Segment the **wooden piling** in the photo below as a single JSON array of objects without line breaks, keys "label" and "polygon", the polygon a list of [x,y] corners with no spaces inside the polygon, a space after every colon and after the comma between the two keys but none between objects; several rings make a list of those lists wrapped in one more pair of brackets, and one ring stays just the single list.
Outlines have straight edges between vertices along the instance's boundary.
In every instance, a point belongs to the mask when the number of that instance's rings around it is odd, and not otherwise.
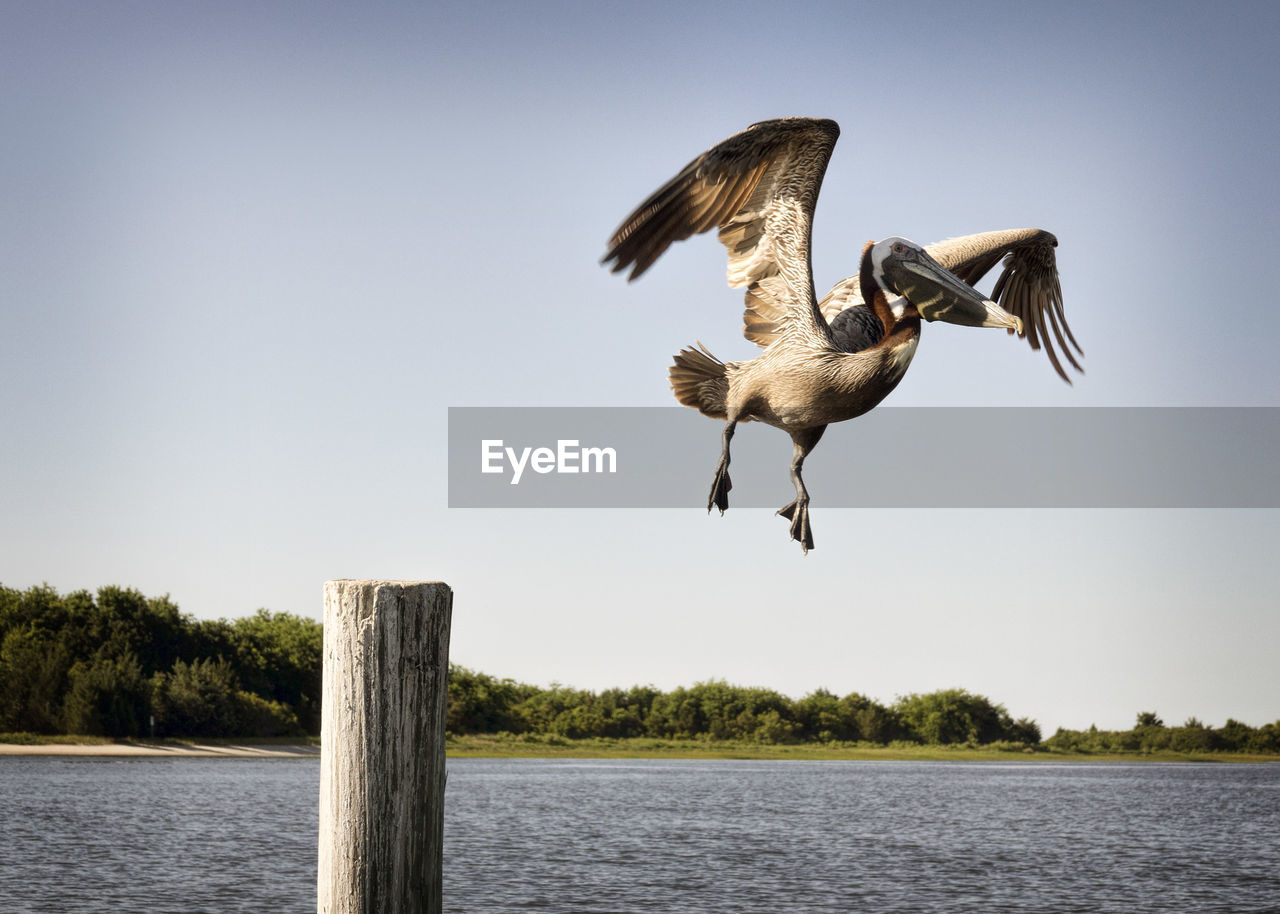
[{"label": "wooden piling", "polygon": [[324,649],[319,834],[318,906],[319,914],[439,914],[441,908],[443,813],[445,778],[445,717],[452,590],[441,582],[334,580],[325,583]]}]

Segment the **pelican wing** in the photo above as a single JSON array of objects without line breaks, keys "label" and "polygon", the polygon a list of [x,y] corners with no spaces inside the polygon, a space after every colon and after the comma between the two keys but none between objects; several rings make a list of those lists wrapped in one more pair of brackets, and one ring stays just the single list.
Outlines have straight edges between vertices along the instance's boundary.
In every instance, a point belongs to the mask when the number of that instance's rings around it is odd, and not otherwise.
[{"label": "pelican wing", "polygon": [[[819,303],[819,310],[830,331],[832,341],[836,349],[851,353],[860,351],[878,342],[883,337],[883,324],[865,304],[860,292],[860,277],[856,274],[838,283]],[[747,305],[744,315],[744,336],[761,347],[766,349],[780,336],[786,324],[786,313],[785,303],[755,287],[747,292]]]},{"label": "pelican wing", "polygon": [[1057,238],[1047,231],[1036,229],[1018,229],[977,234],[946,240],[925,248],[943,266],[973,286],[1002,259],[1003,269],[992,290],[992,298],[1008,311],[1023,320],[1023,335],[1035,351],[1043,347],[1057,373],[1067,382],[1072,383],[1057,355],[1054,339],[1069,363],[1078,371],[1084,371],[1070,349],[1074,348],[1080,356],[1084,355],[1066,322],[1055,254]]},{"label": "pelican wing", "polygon": [[[950,239],[927,246],[926,251],[945,268],[970,285],[975,285],[1003,259],[1004,268],[993,289],[992,298],[1008,311],[1022,319],[1026,338],[1033,349],[1039,350],[1043,341],[1045,351],[1058,374],[1071,384],[1053,345],[1054,338],[1069,363],[1077,370],[1084,372],[1070,348],[1083,357],[1083,352],[1066,323],[1054,249],[1058,242],[1050,232],[1037,229],[1016,229],[976,234]],[[848,309],[863,304],[859,276],[855,274],[836,284],[818,304],[825,320],[834,326],[838,316]],[[770,312],[756,316],[756,324],[763,328],[760,336],[768,338]]]},{"label": "pelican wing", "polygon": [[833,120],[786,118],[757,123],[703,153],[629,215],[613,235],[603,262],[617,272],[630,268],[632,280],[643,274],[672,243],[715,228],[729,253],[727,276],[730,287],[747,287],[748,316],[755,300],[767,303],[779,326],[796,326],[829,338],[829,331],[815,304],[810,261],[810,239],[813,213],[820,187],[839,129]]}]

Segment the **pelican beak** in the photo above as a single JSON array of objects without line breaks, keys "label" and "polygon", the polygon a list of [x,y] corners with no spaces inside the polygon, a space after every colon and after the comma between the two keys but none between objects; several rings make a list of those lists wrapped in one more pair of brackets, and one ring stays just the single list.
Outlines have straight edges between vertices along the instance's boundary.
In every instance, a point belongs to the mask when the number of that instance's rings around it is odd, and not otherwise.
[{"label": "pelican beak", "polygon": [[944,268],[925,252],[919,250],[916,257],[902,260],[896,267],[894,279],[900,293],[909,300],[927,321],[941,320],[960,325],[1011,329],[1021,333],[1023,324],[1020,319],[1006,311],[996,302],[986,299],[972,287]]}]

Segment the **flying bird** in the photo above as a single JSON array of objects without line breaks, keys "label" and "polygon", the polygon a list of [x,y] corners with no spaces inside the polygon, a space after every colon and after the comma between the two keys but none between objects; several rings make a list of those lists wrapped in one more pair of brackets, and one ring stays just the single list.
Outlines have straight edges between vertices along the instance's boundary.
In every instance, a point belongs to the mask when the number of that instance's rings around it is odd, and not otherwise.
[{"label": "flying bird", "polygon": [[[1071,384],[1053,343],[1076,371],[1084,371],[1071,351],[1084,355],[1066,323],[1055,257],[1056,237],[1041,229],[1019,229],[975,234],[924,246],[897,236],[864,245],[858,271],[835,285],[820,301],[814,292],[810,247],[812,218],[823,177],[840,130],[835,121],[825,119],[787,118],[758,122],[698,156],[625,219],[609,241],[603,263],[635,280],[673,243],[715,228],[728,253],[728,284],[745,288],[744,336],[765,350],[753,360],[722,362],[700,343],[677,353],[668,374],[676,400],[724,422],[721,453],[708,499],[708,510],[728,508],[730,447],[737,423],[755,420],[787,431],[794,444],[789,474],[797,497],[776,513],[790,521],[790,535],[807,553],[814,545],[802,467],[829,424],[860,416],[877,406],[899,383],[916,353],[923,318],[968,326],[1004,328],[1027,339],[1034,350],[1043,347],[1058,375]],[[1004,264],[989,301],[972,287],[1001,260]]]}]

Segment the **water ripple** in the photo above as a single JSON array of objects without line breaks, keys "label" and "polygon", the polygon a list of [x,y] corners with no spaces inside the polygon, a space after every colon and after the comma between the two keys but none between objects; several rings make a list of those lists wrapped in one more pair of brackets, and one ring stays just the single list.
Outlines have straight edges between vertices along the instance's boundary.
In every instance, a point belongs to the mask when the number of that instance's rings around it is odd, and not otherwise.
[{"label": "water ripple", "polygon": [[[1105,765],[924,763],[451,760],[446,801],[445,910],[457,914],[539,911],[566,914],[753,914],[847,912],[980,912],[1246,914],[1280,911],[1280,765]],[[314,911],[319,762],[312,760],[91,759],[0,758],[0,911],[21,914],[145,910],[153,913]]]}]

